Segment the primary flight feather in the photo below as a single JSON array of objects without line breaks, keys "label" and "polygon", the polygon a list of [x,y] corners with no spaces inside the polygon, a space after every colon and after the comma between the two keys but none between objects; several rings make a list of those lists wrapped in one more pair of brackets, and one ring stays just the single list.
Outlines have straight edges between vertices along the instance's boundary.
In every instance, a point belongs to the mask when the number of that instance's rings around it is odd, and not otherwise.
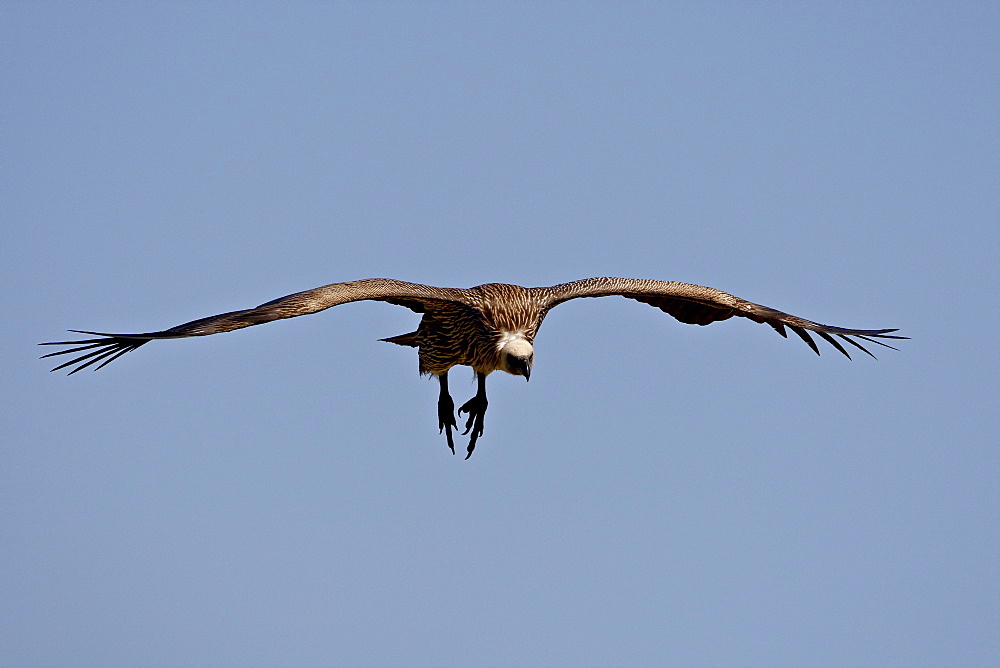
[{"label": "primary flight feather", "polygon": [[116,334],[71,330],[100,338],[42,343],[46,345],[71,346],[43,357],[83,353],[52,370],[72,367],[71,374],[96,364],[95,370],[152,340],[209,335],[316,312],[345,303],[364,300],[382,301],[408,308],[423,315],[416,331],[382,340],[418,348],[420,373],[437,376],[440,387],[438,406],[439,427],[454,454],[453,429],[457,429],[453,401],[448,391],[448,370],[457,364],[474,368],[479,386],[475,396],[458,409],[458,414],[469,413],[464,434],[471,434],[466,458],[470,457],[483,430],[483,420],[487,407],[485,384],[487,374],[497,370],[529,378],[533,362],[533,340],[548,310],[561,303],[580,297],[621,296],[655,306],[683,323],[703,325],[737,316],[768,325],[787,338],[786,327],[820,354],[811,331],[850,359],[843,342],[874,357],[864,343],[893,347],[879,339],[906,339],[892,334],[896,329],[861,330],[827,326],[747,301],[720,290],[687,283],[606,277],[585,279],[548,287],[527,288],[508,284],[486,284],[467,289],[437,287],[382,278],[336,283],[274,299],[254,308],[211,316],[160,331],[135,334]]}]

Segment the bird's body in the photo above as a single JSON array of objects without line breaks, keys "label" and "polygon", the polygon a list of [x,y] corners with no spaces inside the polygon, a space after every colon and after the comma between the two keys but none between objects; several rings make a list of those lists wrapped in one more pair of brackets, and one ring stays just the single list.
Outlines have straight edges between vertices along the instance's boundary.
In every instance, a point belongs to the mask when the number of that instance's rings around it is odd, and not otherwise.
[{"label": "bird's body", "polygon": [[424,313],[416,332],[386,339],[391,342],[419,347],[420,373],[440,375],[455,365],[469,366],[484,374],[503,369],[502,349],[509,343],[516,341],[532,343],[539,324],[538,314],[543,306],[531,289],[505,284],[485,284],[467,290],[462,302],[430,303],[424,306]]},{"label": "bird's body", "polygon": [[74,346],[43,357],[87,351],[52,370],[78,365],[70,374],[99,362],[97,369],[151,340],[208,335],[315,312],[341,304],[363,300],[383,301],[406,307],[423,315],[416,331],[383,340],[418,349],[420,373],[435,375],[440,381],[439,424],[454,452],[452,429],[456,427],[453,402],[448,392],[447,373],[455,364],[474,368],[478,381],[478,393],[458,410],[469,414],[465,433],[472,432],[467,452],[470,456],[482,431],[486,406],[485,377],[496,370],[529,378],[533,360],[533,340],[549,309],[569,299],[618,295],[655,306],[684,323],[703,325],[737,316],[768,324],[784,337],[790,328],[819,355],[819,348],[808,332],[812,331],[850,358],[841,341],[872,355],[858,340],[887,346],[878,339],[905,339],[889,334],[896,329],[858,330],[827,326],[740,299],[728,293],[694,284],[623,278],[593,278],[547,287],[527,288],[515,285],[491,283],[467,289],[443,288],[381,278],[330,284],[267,302],[255,308],[203,318],[165,330],[138,334],[110,334],[73,330],[102,338],[41,344]]}]

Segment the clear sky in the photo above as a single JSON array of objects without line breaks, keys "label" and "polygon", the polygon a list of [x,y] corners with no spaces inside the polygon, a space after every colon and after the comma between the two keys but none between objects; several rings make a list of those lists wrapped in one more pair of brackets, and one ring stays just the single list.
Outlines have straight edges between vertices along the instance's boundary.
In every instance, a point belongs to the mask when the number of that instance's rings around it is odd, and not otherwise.
[{"label": "clear sky", "polygon": [[[1000,260],[1000,12],[996,3],[4,3],[0,9],[2,73],[0,544],[0,664],[5,665],[944,665],[991,665],[1000,654],[1000,459],[998,455],[998,267]],[[65,339],[67,329],[151,331],[328,283],[381,275],[451,287],[493,282],[546,285],[602,274],[695,282],[831,325],[899,328],[913,340],[847,361],[826,345],[823,356],[748,320],[693,327],[629,299],[579,300],[553,310],[539,334],[532,380],[491,375],[486,430],[471,461],[451,456],[437,430],[435,382],[418,377],[415,351],[376,341],[413,330],[419,316],[390,304],[362,303],[224,335],[151,344],[96,373],[50,374],[37,342]],[[472,372],[456,368],[450,385],[459,404],[475,393]]]}]

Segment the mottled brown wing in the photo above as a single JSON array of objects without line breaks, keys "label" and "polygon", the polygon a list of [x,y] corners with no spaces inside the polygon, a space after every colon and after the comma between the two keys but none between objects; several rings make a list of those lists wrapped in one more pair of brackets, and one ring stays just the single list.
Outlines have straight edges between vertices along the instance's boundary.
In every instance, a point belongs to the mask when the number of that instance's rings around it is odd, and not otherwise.
[{"label": "mottled brown wing", "polygon": [[430,286],[382,278],[373,278],[349,282],[332,284],[282,297],[265,303],[251,309],[229,312],[192,321],[161,331],[132,334],[115,334],[76,330],[71,332],[93,335],[98,338],[43,343],[39,345],[72,346],[67,349],[44,355],[43,358],[78,353],[83,354],[52,369],[52,371],[75,366],[69,373],[74,373],[97,363],[96,370],[151,340],[181,338],[215,334],[282,319],[315,313],[337,305],[364,300],[384,301],[422,312],[436,303],[451,302],[465,303],[465,290]]},{"label": "mottled brown wing", "polygon": [[844,341],[869,355],[875,357],[859,340],[896,349],[878,339],[905,339],[909,337],[890,335],[898,329],[859,330],[824,325],[741,299],[728,293],[708,287],[685,283],[637,279],[604,277],[588,279],[537,289],[540,300],[545,304],[543,314],[556,305],[575,298],[588,297],[621,296],[652,305],[671,315],[682,323],[703,325],[737,316],[767,324],[780,334],[787,337],[786,328],[794,332],[819,355],[820,349],[808,332],[812,331],[850,359],[850,355],[840,342]]}]

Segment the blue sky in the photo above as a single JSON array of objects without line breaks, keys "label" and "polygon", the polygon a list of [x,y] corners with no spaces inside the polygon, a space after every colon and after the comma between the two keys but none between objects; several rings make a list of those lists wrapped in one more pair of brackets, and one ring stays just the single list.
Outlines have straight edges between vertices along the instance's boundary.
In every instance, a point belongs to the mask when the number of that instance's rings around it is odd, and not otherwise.
[{"label": "blue sky", "polygon": [[[997,303],[1000,238],[1000,12],[993,3],[328,3],[10,3],[2,6],[2,384],[0,665],[581,665],[986,665],[1000,654]],[[746,320],[691,327],[627,299],[579,300],[553,310],[539,334],[532,380],[491,375],[485,433],[471,461],[451,456],[436,428],[436,384],[417,376],[415,353],[376,340],[413,330],[418,317],[390,304],[363,303],[219,336],[151,344],[96,373],[50,374],[36,342],[65,339],[66,328],[147,332],[332,282],[380,276],[453,287],[497,281],[542,286],[601,274],[698,282],[814,320],[849,327],[898,327],[912,339],[875,360],[822,355]],[[459,404],[475,393],[471,370],[456,369],[450,385]]]}]

